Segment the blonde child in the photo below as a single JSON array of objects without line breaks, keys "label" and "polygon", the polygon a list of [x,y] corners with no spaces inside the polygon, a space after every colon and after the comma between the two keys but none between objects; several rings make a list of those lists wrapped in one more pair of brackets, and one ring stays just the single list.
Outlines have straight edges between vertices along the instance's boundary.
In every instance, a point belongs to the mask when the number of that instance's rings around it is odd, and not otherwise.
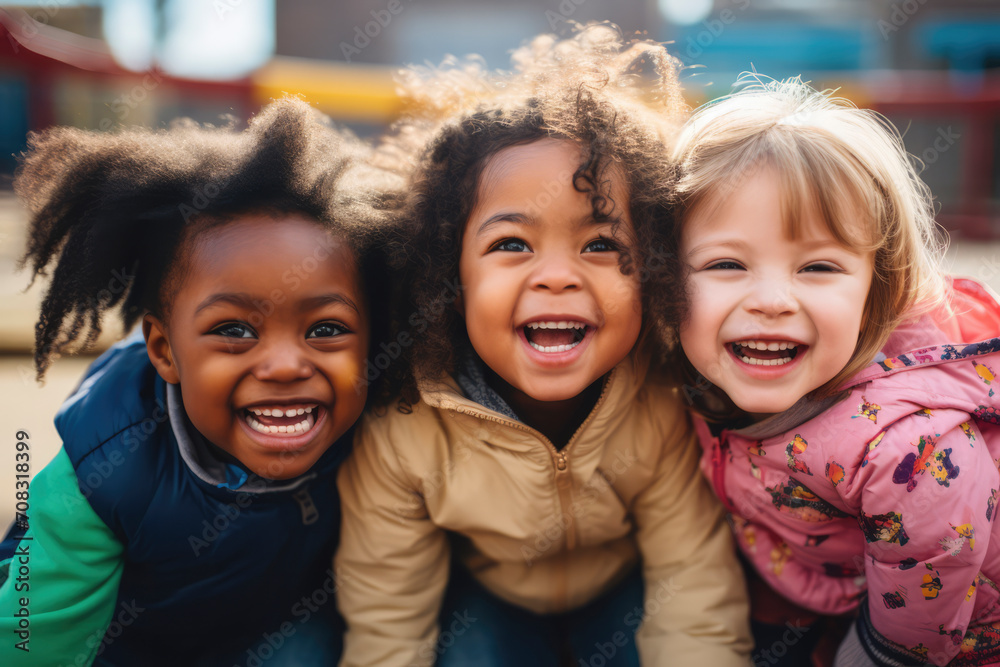
[{"label": "blonde child", "polygon": [[[573,665],[718,665],[746,665],[749,651],[745,590],[719,506],[697,471],[697,447],[675,386],[663,377],[662,343],[651,333],[674,319],[677,266],[658,238],[668,226],[673,171],[654,129],[681,109],[672,59],[657,44],[624,45],[616,31],[599,25],[563,42],[543,36],[515,54],[516,74],[490,78],[471,66],[414,78],[409,85],[429,101],[459,108],[457,115],[435,127],[413,182],[411,312],[404,314],[417,392],[409,407],[366,422],[338,479],[344,514],[341,546],[337,554],[338,603],[348,625],[343,665],[554,665],[571,656]],[[477,94],[487,101],[461,110]]]},{"label": "blonde child", "polygon": [[[939,271],[931,199],[889,123],[794,80],[755,85],[697,111],[676,147],[681,172],[681,259],[687,263],[690,309],[679,333],[684,353],[699,376],[687,386],[701,416],[696,426],[704,449],[701,467],[730,511],[741,551],[765,585],[752,595],[754,620],[782,624],[778,607],[799,608],[798,620],[860,611],[836,659],[839,665],[996,664],[1000,657],[997,604],[1000,549],[992,543],[1000,451],[994,369],[1000,368],[1000,307],[988,291],[973,281],[947,278]],[[762,641],[764,625],[754,623],[758,644],[758,662],[804,664],[793,647]],[[769,604],[762,593],[769,587],[781,595]]]}]

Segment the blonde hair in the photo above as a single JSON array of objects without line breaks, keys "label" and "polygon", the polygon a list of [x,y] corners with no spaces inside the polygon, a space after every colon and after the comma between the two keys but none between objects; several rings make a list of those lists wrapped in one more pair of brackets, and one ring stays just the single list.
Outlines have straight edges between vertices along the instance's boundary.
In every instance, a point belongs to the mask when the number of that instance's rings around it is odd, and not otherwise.
[{"label": "blonde hair", "polygon": [[[945,288],[939,264],[946,242],[935,223],[932,197],[904,148],[901,136],[888,120],[873,111],[859,109],[846,100],[833,97],[831,91],[819,92],[796,78],[783,81],[763,80],[756,74],[739,80],[748,87],[699,108],[683,130],[673,154],[682,171],[678,189],[682,224],[695,212],[705,214],[721,204],[744,179],[763,167],[773,169],[781,180],[783,225],[790,238],[797,237],[804,207],[813,206],[835,239],[846,247],[874,253],[874,273],[857,345],[850,361],[837,376],[814,392],[815,398],[833,394],[841,384],[872,361],[894,329],[905,319],[943,303]],[[864,224],[868,239],[850,239],[848,231],[858,219]]]}]

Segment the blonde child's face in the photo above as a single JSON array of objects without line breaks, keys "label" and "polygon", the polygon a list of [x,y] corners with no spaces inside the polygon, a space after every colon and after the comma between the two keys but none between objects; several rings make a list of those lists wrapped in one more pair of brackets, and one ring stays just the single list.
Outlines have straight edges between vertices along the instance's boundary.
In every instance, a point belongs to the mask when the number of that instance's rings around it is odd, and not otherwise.
[{"label": "blonde child's face", "polygon": [[617,237],[612,240],[612,222],[595,222],[589,195],[573,188],[572,176],[582,160],[581,149],[573,142],[545,139],[501,150],[488,161],[480,180],[477,202],[467,221],[463,236],[459,270],[463,291],[460,305],[472,346],[485,363],[506,382],[536,401],[559,401],[574,398],[621,361],[633,348],[642,327],[640,285],[635,277],[623,275],[619,269],[619,238],[631,234],[627,195],[620,178],[613,175],[611,195],[623,217]]},{"label": "blonde child's face", "polygon": [[150,358],[165,381],[179,383],[186,413],[200,434],[262,477],[287,480],[307,472],[326,450],[359,419],[366,399],[364,367],[369,344],[369,321],[354,253],[315,221],[293,213],[277,220],[267,215],[245,215],[222,226],[199,233],[184,261],[187,270],[170,304],[167,323],[147,315],[144,325]]},{"label": "blonde child's face", "polygon": [[[691,269],[689,283],[691,298],[689,316],[680,329],[680,340],[685,354],[698,371],[727,394],[739,408],[750,413],[769,414],[784,411],[805,395],[834,378],[849,363],[857,343],[873,273],[873,253],[856,251],[837,242],[813,206],[806,207],[798,238],[788,239],[783,228],[780,180],[769,167],[744,180],[722,205],[701,216],[697,210],[682,224],[681,255]],[[865,238],[860,222],[851,238]]]}]

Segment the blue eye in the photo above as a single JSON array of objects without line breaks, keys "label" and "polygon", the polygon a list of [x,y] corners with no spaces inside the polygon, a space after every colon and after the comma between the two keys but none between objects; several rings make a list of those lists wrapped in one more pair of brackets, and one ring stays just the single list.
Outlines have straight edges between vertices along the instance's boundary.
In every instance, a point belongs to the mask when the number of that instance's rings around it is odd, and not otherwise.
[{"label": "blue eye", "polygon": [[584,247],[584,252],[617,252],[619,248],[618,244],[608,238],[602,236],[590,242]]},{"label": "blue eye", "polygon": [[229,338],[252,339],[256,337],[254,331],[247,325],[237,322],[231,322],[221,325],[209,333]]},{"label": "blue eye", "polygon": [[512,238],[507,239],[503,239],[492,246],[491,250],[498,250],[506,252],[528,252],[530,251],[527,244],[520,239]]},{"label": "blue eye", "polygon": [[723,260],[705,267],[708,270],[746,270],[743,266],[737,262],[732,260]]},{"label": "blue eye", "polygon": [[808,265],[801,270],[804,272],[837,272],[840,270],[836,267],[828,264],[818,263]]},{"label": "blue eye", "polygon": [[306,338],[330,338],[349,333],[347,328],[335,322],[322,322],[313,326],[307,333]]}]

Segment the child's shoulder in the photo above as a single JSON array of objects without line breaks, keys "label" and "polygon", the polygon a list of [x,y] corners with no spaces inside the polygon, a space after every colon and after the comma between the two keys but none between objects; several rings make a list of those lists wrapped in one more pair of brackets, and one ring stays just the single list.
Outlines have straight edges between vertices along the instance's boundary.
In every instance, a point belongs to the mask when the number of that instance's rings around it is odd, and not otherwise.
[{"label": "child's shoulder", "polygon": [[66,450],[75,467],[97,450],[115,441],[134,448],[135,440],[146,440],[168,423],[164,383],[157,382],[158,376],[147,355],[142,337],[131,336],[110,349],[91,365],[78,387],[56,414],[55,423]]},{"label": "child's shoulder", "polygon": [[148,358],[143,338],[133,336],[112,347],[92,365],[78,387],[61,408],[55,420],[66,453],[76,475],[79,489],[92,508],[108,526],[128,532],[128,526],[140,524],[145,512],[160,489],[164,472],[181,467],[169,418],[166,395],[166,383],[160,379]]}]

